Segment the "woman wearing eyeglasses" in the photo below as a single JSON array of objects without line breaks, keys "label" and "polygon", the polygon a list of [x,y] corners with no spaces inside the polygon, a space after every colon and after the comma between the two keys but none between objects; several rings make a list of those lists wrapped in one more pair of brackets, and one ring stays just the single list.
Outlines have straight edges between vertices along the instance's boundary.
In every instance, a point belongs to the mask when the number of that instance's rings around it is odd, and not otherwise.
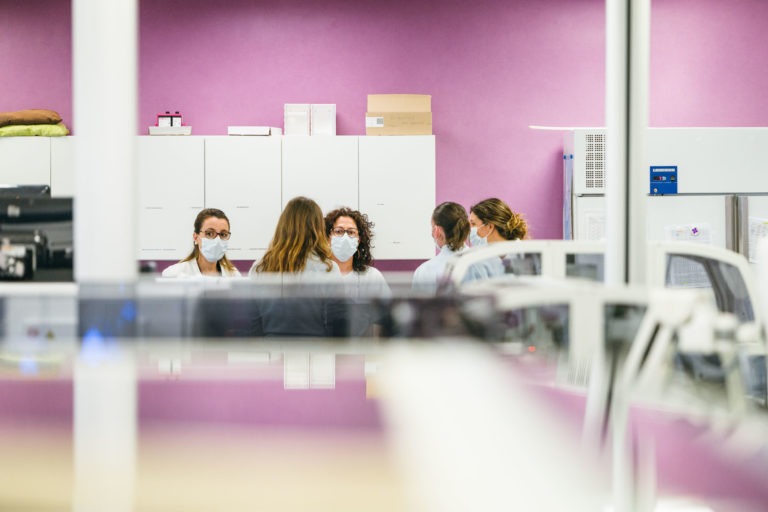
[{"label": "woman wearing eyeglasses", "polygon": [[347,298],[348,324],[349,333],[354,336],[378,336],[380,332],[380,313],[374,299],[391,297],[391,291],[380,271],[372,266],[371,241],[373,237],[372,229],[373,225],[366,215],[358,211],[344,207],[329,212],[325,218],[326,235],[329,237],[333,259],[339,266],[342,276],[344,294]]},{"label": "woman wearing eyeglasses", "polygon": [[226,252],[228,241],[231,235],[229,220],[222,210],[209,208],[201,211],[197,216],[194,223],[193,242],[193,249],[187,257],[175,264],[165,269],[162,273],[162,277],[196,277],[200,276],[239,277],[240,273],[226,257]]},{"label": "woman wearing eyeglasses", "polygon": [[325,218],[326,232],[330,240],[332,254],[332,258],[339,266],[348,294],[353,297],[391,297],[391,291],[385,279],[379,270],[371,266],[372,258],[371,250],[372,230],[373,224],[366,215],[358,211],[344,207],[329,212]]}]

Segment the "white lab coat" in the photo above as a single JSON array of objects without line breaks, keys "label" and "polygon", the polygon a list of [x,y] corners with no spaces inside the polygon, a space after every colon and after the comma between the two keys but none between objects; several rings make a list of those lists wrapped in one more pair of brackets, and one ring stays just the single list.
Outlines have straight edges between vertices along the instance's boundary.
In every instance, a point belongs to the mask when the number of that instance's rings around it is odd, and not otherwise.
[{"label": "white lab coat", "polygon": [[447,243],[441,249],[439,253],[434,257],[420,265],[415,271],[413,276],[412,287],[415,290],[434,293],[437,289],[437,285],[439,280],[443,275],[448,262],[453,256],[465,250],[465,246],[456,251],[452,251]]},{"label": "white lab coat", "polygon": [[369,266],[362,272],[353,271],[343,275],[343,280],[345,288],[346,296],[350,298],[390,298],[392,294],[390,288],[381,272],[377,269]]},{"label": "white lab coat", "polygon": [[[207,277],[202,274],[198,266],[197,261],[193,260],[189,260],[187,261],[181,261],[163,270],[162,277],[167,278],[184,278]],[[222,273],[221,277],[241,277],[240,272],[236,269],[232,270],[228,270],[222,267],[221,269]]]},{"label": "white lab coat", "polygon": [[[316,254],[311,254],[307,260],[303,271],[292,275],[298,281],[302,281],[306,279],[313,280],[313,278],[320,278],[321,280],[327,278],[337,281],[341,275],[338,265],[334,261],[330,261],[332,267],[329,272],[326,263],[321,260]],[[255,278],[261,275],[255,270],[259,261],[254,261],[248,273],[249,277]],[[270,276],[270,273],[264,273],[265,276]]]},{"label": "white lab coat", "polygon": [[253,310],[252,329],[252,336],[278,336],[309,337],[338,335],[340,327],[346,324],[344,305],[339,298],[343,283],[338,265],[331,260],[331,269],[315,255],[311,255],[307,260],[304,271],[297,273],[256,273],[254,262],[249,272],[249,277],[258,281],[259,285],[254,291],[256,299]]}]

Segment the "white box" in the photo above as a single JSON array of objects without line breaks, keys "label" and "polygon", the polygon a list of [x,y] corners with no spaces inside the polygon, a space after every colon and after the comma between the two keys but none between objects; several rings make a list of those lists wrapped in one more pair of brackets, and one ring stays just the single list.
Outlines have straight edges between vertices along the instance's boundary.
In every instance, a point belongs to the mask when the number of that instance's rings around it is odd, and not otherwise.
[{"label": "white box", "polygon": [[310,135],[310,104],[284,104],[284,131],[285,135]]},{"label": "white box", "polygon": [[336,104],[311,104],[311,135],[336,135]]},{"label": "white box", "polygon": [[266,126],[229,126],[227,131],[228,135],[235,135],[258,136],[266,136],[270,135],[270,127]]},{"label": "white box", "polygon": [[148,126],[149,135],[191,135],[192,131],[192,126]]}]

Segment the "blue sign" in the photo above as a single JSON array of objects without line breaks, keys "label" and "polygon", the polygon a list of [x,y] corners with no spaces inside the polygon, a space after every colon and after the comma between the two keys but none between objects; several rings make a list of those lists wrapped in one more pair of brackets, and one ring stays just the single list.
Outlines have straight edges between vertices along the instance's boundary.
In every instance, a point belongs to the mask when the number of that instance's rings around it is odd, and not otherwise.
[{"label": "blue sign", "polygon": [[678,171],[677,166],[650,166],[650,195],[657,195],[678,194]]}]

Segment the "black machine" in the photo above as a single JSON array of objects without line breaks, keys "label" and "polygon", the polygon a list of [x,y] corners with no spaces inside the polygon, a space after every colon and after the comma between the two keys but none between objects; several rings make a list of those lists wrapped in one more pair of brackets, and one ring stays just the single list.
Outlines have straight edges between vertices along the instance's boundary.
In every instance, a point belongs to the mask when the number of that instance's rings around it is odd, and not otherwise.
[{"label": "black machine", "polygon": [[33,279],[37,281],[73,281],[73,198],[50,198],[50,187],[46,186],[24,186],[0,187],[0,279]]}]

